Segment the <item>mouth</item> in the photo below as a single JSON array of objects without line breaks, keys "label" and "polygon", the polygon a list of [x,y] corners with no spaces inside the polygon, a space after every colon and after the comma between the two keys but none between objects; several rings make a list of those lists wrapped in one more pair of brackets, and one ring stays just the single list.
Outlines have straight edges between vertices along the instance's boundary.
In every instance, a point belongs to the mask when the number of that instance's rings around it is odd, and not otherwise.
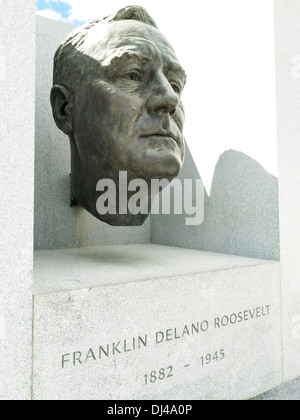
[{"label": "mouth", "polygon": [[159,142],[163,142],[161,141],[168,143],[172,142],[173,143],[175,142],[177,146],[181,147],[180,146],[180,143],[176,136],[172,134],[173,133],[167,131],[165,132],[160,131],[158,132],[143,134],[138,137],[142,139],[147,139],[152,140],[159,143]]}]

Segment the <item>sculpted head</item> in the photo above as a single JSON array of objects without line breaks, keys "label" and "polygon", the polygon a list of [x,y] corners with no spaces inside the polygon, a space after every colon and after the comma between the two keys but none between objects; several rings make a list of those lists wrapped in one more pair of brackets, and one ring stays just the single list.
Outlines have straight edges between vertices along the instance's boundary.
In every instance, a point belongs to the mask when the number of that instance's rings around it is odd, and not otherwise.
[{"label": "sculpted head", "polygon": [[142,7],[128,7],[120,11],[114,16],[91,22],[73,32],[56,52],[54,63],[54,84],[51,94],[51,102],[56,125],[70,138],[71,154],[72,192],[78,202],[88,211],[99,219],[112,225],[141,225],[146,219],[148,215],[100,215],[95,206],[100,193],[95,190],[100,179],[109,179],[115,182],[118,190],[119,171],[127,171],[128,183],[135,179],[142,179],[150,186],[152,180],[166,179],[170,181],[177,176],[182,166],[184,157],[184,139],[183,135],[184,111],[180,97],[186,81],[186,76],[170,44],[159,31],[152,19]]}]

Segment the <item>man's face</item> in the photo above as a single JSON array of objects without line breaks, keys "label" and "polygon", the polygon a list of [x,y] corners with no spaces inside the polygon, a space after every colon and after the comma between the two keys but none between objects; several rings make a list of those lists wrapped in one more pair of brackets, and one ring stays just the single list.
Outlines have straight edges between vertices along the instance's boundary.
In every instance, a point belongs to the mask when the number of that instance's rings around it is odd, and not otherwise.
[{"label": "man's face", "polygon": [[87,53],[88,60],[93,59],[92,72],[87,71],[87,77],[76,93],[76,100],[74,110],[73,150],[78,154],[77,158],[80,170],[96,182],[103,178],[117,179],[119,171],[128,171],[128,178],[141,178],[146,180],[166,178],[170,180],[177,176],[182,165],[184,156],[184,141],[183,134],[184,112],[180,96],[186,81],[186,77],[170,45],[157,29],[139,22],[131,21],[122,21],[109,24],[103,30],[101,41],[94,43],[91,39],[91,46]]}]

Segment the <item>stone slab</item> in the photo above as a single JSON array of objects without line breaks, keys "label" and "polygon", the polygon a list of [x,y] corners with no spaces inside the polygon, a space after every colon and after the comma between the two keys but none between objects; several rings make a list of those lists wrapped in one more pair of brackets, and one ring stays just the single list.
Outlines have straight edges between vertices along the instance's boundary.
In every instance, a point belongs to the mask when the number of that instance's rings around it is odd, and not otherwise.
[{"label": "stone slab", "polygon": [[36,45],[36,107],[35,130],[35,202],[34,221],[35,225],[34,236],[35,248],[44,249],[67,247],[76,247],[78,243],[78,227],[79,209],[70,207],[70,154],[68,140],[57,128],[53,120],[50,102],[50,93],[53,82],[53,60],[55,52],[61,42],[73,30],[73,26],[58,22],[36,15],[37,34]]},{"label": "stone slab", "polygon": [[[279,243],[278,184],[277,178],[267,172],[258,162],[241,152],[231,150],[222,154],[216,166],[210,196],[205,193],[204,202],[204,221],[201,225],[193,226],[186,226],[186,214],[180,215],[151,215],[151,242],[168,246],[175,246],[221,253],[273,260],[279,260],[280,256]],[[201,170],[199,174],[188,148],[187,147],[184,165],[178,178],[182,181],[186,179],[201,179]]]},{"label": "stone slab", "polygon": [[[119,247],[101,250],[72,250],[54,251],[47,264],[46,252],[38,251],[35,270],[34,325],[34,357],[33,398],[37,400],[164,399],[247,399],[277,385],[282,381],[280,322],[280,300],[279,263],[273,262],[149,245],[145,247],[128,247],[127,251]],[[77,278],[72,271],[72,264],[76,268]],[[69,279],[69,290],[63,290]],[[62,259],[57,255],[62,251]],[[118,270],[123,277],[117,276]]]},{"label": "stone slab", "polygon": [[287,381],[300,375],[300,283],[299,279],[300,265],[299,251],[300,247],[300,148],[299,140],[300,130],[300,52],[299,48],[300,28],[300,9],[299,2],[294,0],[275,0],[276,59],[277,75],[278,130],[279,182],[280,230],[281,265],[282,289],[283,317],[284,380]]},{"label": "stone slab", "polygon": [[68,290],[88,288],[167,277],[170,275],[175,276],[189,275],[194,273],[226,270],[237,267],[244,267],[269,264],[268,261],[215,253],[149,244],[95,247],[75,249],[34,251],[34,294],[45,294]]},{"label": "stone slab", "polygon": [[29,400],[31,395],[32,323],[33,214],[34,152],[34,106],[35,62],[35,0],[12,0],[8,2],[0,0],[1,19],[0,38],[1,73],[0,78],[0,142],[1,146],[0,163],[1,172],[0,179],[1,200],[0,207],[1,233],[0,270],[0,400]]}]

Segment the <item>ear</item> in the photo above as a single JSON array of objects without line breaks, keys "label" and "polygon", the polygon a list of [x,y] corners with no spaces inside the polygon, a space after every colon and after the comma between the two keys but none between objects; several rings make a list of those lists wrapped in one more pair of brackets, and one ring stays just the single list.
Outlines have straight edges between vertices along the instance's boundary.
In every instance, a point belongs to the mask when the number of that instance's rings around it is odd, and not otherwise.
[{"label": "ear", "polygon": [[65,134],[70,135],[73,130],[73,123],[72,110],[71,95],[69,91],[63,86],[56,85],[52,88],[50,97],[52,108],[53,116],[56,123],[57,127],[65,133]]}]

